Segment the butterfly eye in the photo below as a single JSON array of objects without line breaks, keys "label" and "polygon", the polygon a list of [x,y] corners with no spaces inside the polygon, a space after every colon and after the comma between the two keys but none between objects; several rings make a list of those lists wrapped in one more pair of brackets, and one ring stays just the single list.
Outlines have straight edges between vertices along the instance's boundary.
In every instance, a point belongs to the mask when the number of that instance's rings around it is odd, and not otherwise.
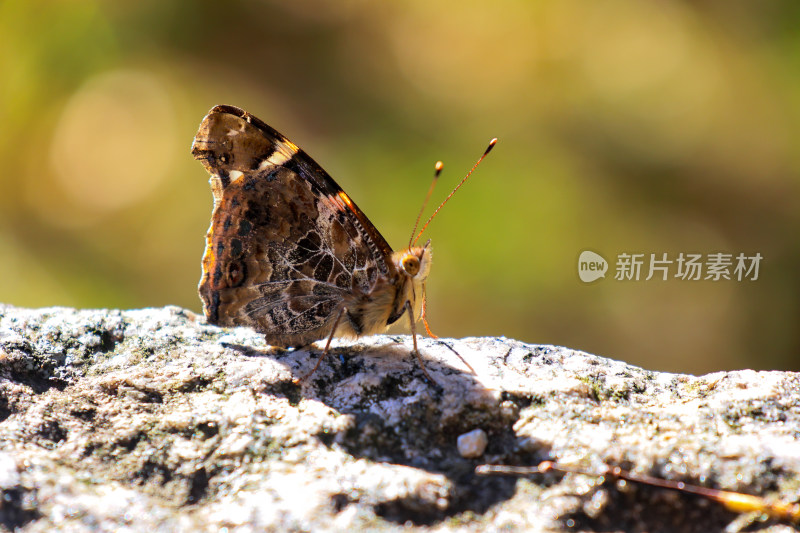
[{"label": "butterfly eye", "polygon": [[415,276],[419,272],[420,268],[420,263],[419,258],[411,254],[407,254],[402,257],[401,264],[403,269],[407,274],[411,276]]}]

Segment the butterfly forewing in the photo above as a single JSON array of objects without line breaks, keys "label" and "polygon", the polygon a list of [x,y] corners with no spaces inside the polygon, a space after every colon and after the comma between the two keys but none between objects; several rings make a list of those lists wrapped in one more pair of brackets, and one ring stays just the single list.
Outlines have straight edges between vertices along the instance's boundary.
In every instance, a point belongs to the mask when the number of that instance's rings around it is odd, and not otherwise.
[{"label": "butterfly forewing", "polygon": [[[397,277],[391,258],[391,248],[360,210],[318,164],[279,133],[248,113],[232,106],[217,106],[204,118],[192,147],[193,156],[202,162],[210,174],[214,205],[203,261],[203,273],[199,290],[208,322],[225,326],[247,325],[265,334],[268,342],[278,345],[305,345],[329,335],[338,310],[373,297],[394,300]],[[348,324],[355,333],[360,333],[358,324]],[[385,313],[390,314],[391,300]]]}]

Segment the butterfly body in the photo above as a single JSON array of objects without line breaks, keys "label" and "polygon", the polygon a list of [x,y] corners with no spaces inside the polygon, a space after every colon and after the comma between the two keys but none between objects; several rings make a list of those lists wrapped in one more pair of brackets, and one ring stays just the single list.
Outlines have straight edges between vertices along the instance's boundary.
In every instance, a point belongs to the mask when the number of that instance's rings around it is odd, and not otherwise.
[{"label": "butterfly body", "polygon": [[333,179],[310,157],[282,135],[247,112],[231,106],[215,106],[202,121],[191,151],[209,172],[214,204],[202,265],[203,271],[199,289],[207,321],[222,326],[249,326],[264,334],[268,343],[280,346],[303,346],[331,336],[354,337],[382,332],[406,313],[419,320],[424,284],[431,268],[430,244],[394,252],[370,221]]}]

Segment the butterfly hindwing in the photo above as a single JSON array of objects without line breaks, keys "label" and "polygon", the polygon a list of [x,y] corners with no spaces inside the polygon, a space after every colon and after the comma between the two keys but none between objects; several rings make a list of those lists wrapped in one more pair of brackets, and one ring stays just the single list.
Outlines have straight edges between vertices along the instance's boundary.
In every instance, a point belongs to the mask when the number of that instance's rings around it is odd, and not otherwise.
[{"label": "butterfly hindwing", "polygon": [[331,332],[336,314],[345,303],[362,294],[370,294],[378,284],[394,277],[390,247],[370,222],[328,174],[311,158],[278,132],[243,110],[230,106],[217,106],[205,117],[195,138],[191,152],[210,172],[214,206],[203,261],[203,274],[199,288],[208,322],[225,326],[248,325],[265,334],[271,345],[303,345],[325,337]]}]

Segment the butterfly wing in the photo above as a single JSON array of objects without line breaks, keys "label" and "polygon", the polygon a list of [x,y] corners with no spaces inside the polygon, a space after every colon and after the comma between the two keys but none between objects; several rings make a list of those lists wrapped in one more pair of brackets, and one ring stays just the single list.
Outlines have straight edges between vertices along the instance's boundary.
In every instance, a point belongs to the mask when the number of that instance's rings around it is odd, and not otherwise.
[{"label": "butterfly wing", "polygon": [[397,277],[389,245],[354,203],[317,163],[285,137],[249,113],[231,106],[215,106],[203,120],[192,146],[192,155],[201,161],[211,176],[214,206],[203,259],[203,273],[199,288],[207,321],[224,326],[249,326],[265,334],[268,342],[278,345],[304,345],[329,335],[338,311],[353,294],[369,294],[382,282],[391,284]]}]

